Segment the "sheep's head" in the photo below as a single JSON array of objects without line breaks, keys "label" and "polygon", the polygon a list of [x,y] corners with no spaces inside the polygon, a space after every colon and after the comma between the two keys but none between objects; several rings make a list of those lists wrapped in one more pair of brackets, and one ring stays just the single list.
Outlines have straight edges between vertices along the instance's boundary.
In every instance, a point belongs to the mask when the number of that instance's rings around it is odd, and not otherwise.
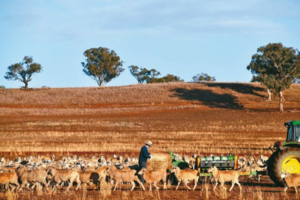
[{"label": "sheep's head", "polygon": [[21,175],[27,170],[25,166],[21,165],[20,164],[18,168],[17,166],[16,172],[20,175]]},{"label": "sheep's head", "polygon": [[284,179],[286,177],[287,173],[285,171],[282,175],[281,173],[281,178]]},{"label": "sheep's head", "polygon": [[177,173],[175,172],[180,170],[180,168],[175,166],[176,165],[172,165],[171,173]]},{"label": "sheep's head", "polygon": [[209,168],[207,172],[210,173],[212,173],[217,170],[216,166],[213,166]]},{"label": "sheep's head", "polygon": [[146,172],[148,170],[146,168],[142,168],[138,173],[140,175]]},{"label": "sheep's head", "polygon": [[47,174],[53,176],[55,176],[56,172],[57,171],[53,168],[49,168],[51,169],[48,169]]}]

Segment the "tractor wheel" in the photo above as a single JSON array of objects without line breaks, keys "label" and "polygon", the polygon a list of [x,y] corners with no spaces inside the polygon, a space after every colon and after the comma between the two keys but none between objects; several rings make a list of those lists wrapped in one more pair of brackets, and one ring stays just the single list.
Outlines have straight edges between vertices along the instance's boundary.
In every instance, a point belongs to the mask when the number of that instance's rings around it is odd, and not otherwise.
[{"label": "tractor wheel", "polygon": [[282,186],[284,185],[284,183],[281,177],[281,174],[285,172],[290,173],[300,173],[300,149],[298,148],[288,148],[283,150],[279,150],[273,153],[270,157],[268,161],[268,172],[269,176],[275,184]]}]

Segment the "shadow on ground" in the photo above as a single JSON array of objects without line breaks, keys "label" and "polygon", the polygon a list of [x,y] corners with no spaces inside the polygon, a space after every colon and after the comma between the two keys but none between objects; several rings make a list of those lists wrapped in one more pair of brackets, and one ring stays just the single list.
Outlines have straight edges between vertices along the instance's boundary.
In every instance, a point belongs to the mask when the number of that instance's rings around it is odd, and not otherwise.
[{"label": "shadow on ground", "polygon": [[238,101],[238,100],[235,96],[228,94],[220,94],[214,93],[210,90],[194,89],[189,90],[184,88],[177,88],[170,91],[174,93],[171,97],[177,97],[184,100],[197,101],[201,102],[205,105],[210,106],[208,107],[225,108],[230,108],[241,109],[244,107]]},{"label": "shadow on ground", "polygon": [[246,84],[224,83],[213,83],[203,82],[205,83],[200,83],[209,87],[219,87],[223,89],[230,89],[239,93],[255,95],[256,96],[265,98],[266,96],[260,94],[257,92],[261,92],[265,91],[265,89],[261,87],[259,87],[252,85]]}]

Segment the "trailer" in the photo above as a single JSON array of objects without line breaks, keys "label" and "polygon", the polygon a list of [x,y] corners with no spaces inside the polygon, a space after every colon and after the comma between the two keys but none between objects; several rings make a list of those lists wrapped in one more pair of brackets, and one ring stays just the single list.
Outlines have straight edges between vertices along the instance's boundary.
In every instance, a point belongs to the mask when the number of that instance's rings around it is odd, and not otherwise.
[{"label": "trailer", "polygon": [[[239,156],[230,154],[226,156],[216,156],[212,155],[208,156],[197,156],[195,160],[195,167],[193,168],[199,172],[199,176],[202,177],[208,177],[212,176],[212,174],[207,172],[210,167],[215,166],[220,170],[238,170],[238,157]],[[172,166],[175,167],[179,167],[180,169],[184,169],[189,168],[189,164],[184,161],[178,159],[175,154],[171,151],[170,152],[172,159]],[[252,176],[267,175],[267,171],[258,171],[252,170],[251,165],[250,166],[250,171],[239,171],[240,176]]]}]

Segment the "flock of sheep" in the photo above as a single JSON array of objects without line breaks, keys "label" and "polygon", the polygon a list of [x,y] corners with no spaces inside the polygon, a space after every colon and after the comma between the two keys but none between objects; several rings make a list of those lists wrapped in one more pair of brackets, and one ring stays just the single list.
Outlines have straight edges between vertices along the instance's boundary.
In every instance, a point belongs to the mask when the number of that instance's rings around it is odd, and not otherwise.
[{"label": "flock of sheep", "polygon": [[[55,156],[42,156],[22,158],[19,157],[12,161],[1,157],[0,164],[0,185],[4,190],[21,191],[25,188],[32,190],[42,187],[48,191],[50,186],[54,190],[67,186],[66,190],[69,190],[76,181],[76,190],[88,185],[93,187],[93,189],[100,189],[100,185],[101,181],[108,181],[114,184],[113,189],[116,190],[120,183],[132,183],[132,191],[135,187],[135,181],[139,184],[144,191],[145,188],[138,176],[143,176],[144,180],[149,184],[149,190],[152,190],[152,185],[159,190],[157,183],[163,181],[163,189],[167,189],[166,185],[167,179],[167,172],[166,167],[151,169],[144,169],[138,170],[137,162],[137,158],[127,158],[125,159],[121,156],[114,156],[105,158],[104,156],[98,157],[85,157],[69,156],[59,159],[55,159]],[[250,155],[247,157],[237,159],[239,167],[238,171],[231,170],[225,171],[220,171],[215,167],[211,167],[208,171],[212,176],[215,182],[214,191],[219,182],[225,190],[224,182],[232,182],[230,192],[236,183],[242,191],[239,181],[239,171],[245,171],[252,169],[257,171],[266,170],[267,157],[261,156],[257,159]],[[196,189],[199,178],[199,172],[194,169],[195,156],[184,156],[182,160],[186,161],[190,164],[190,168],[186,169],[182,169],[173,166],[170,172],[174,174],[178,182],[177,189],[182,181],[188,189],[192,189],[188,185],[189,181],[194,181],[193,191]],[[296,188],[299,184],[293,180],[292,174],[284,174],[283,176],[287,181],[287,187],[295,187],[297,193]],[[179,155],[176,156],[181,159]]]}]

